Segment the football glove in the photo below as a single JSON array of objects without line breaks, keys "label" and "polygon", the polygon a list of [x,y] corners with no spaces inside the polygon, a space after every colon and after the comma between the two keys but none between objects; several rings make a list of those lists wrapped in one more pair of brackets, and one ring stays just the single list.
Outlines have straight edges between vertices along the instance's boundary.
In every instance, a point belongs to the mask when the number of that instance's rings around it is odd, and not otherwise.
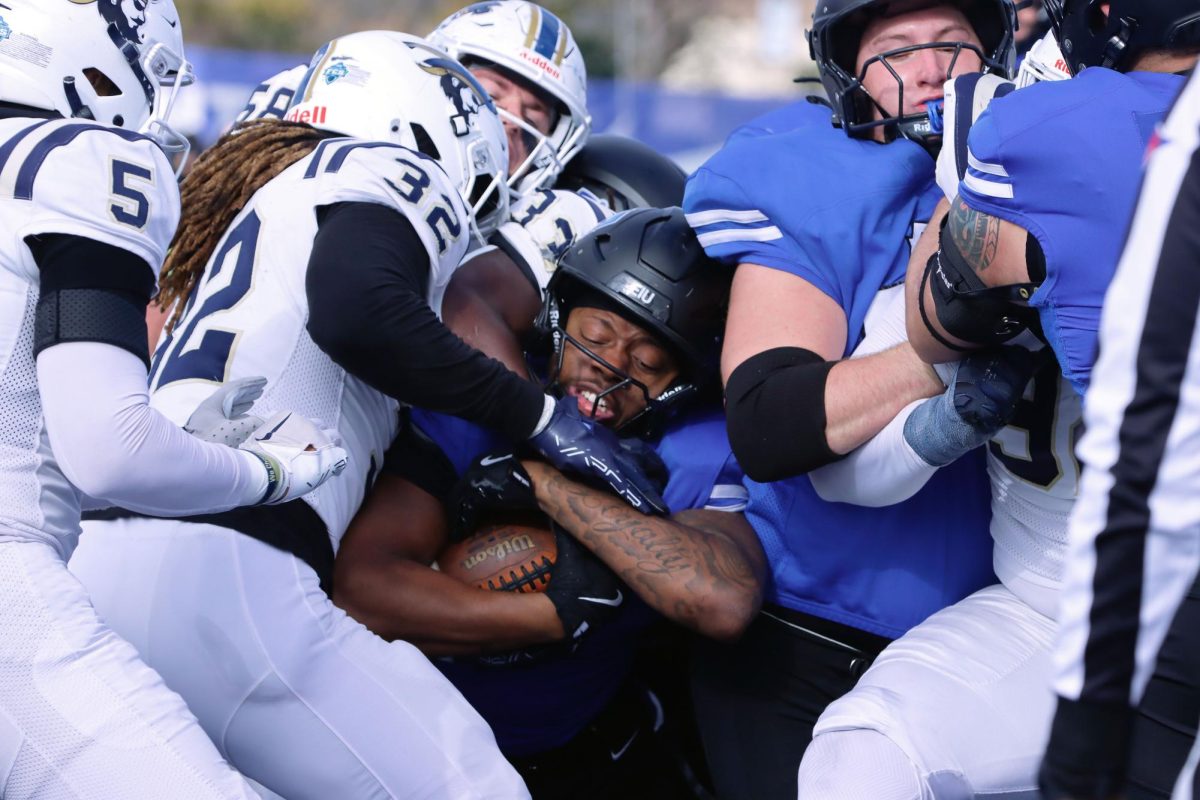
[{"label": "football glove", "polygon": [[993,99],[1005,96],[1016,88],[1012,82],[994,74],[973,73],[953,78],[946,82],[943,107],[944,123],[943,140],[936,164],[936,181],[948,200],[953,201],[958,194],[959,183],[965,175],[968,162],[967,140],[970,129]]},{"label": "football glove", "polygon": [[616,615],[625,601],[621,582],[611,570],[556,523],[551,523],[555,533],[557,553],[546,594],[553,604],[564,629],[566,641],[576,643],[591,629]]},{"label": "football glove", "polygon": [[268,473],[267,488],[259,504],[271,505],[284,503],[302,496],[318,487],[328,479],[341,473],[347,464],[347,452],[338,444],[336,432],[322,429],[306,418],[291,412],[281,411],[273,415],[252,432],[240,447],[261,459]]},{"label": "football glove", "polygon": [[615,434],[593,420],[584,419],[578,410],[578,400],[569,396],[558,400],[548,422],[542,430],[530,438],[529,442],[549,463],[561,471],[601,480],[631,505],[646,514],[665,514],[668,510],[658,492],[637,461],[621,448]]},{"label": "football glove", "polygon": [[242,444],[264,421],[259,417],[247,414],[255,401],[260,397],[267,382],[264,377],[251,377],[230,381],[222,385],[197,407],[183,427],[187,432],[203,440],[235,448]]},{"label": "football glove", "polygon": [[460,478],[452,490],[448,502],[448,510],[450,517],[450,542],[460,542],[476,532],[481,514],[488,510],[514,510],[537,509],[538,504],[530,476],[513,453],[501,454],[487,454],[477,459]]},{"label": "football glove", "polygon": [[959,362],[945,392],[920,404],[905,421],[904,438],[917,454],[931,466],[944,466],[990,439],[1010,421],[1032,376],[1042,360],[1038,355],[1020,347],[1007,346],[970,354]]}]

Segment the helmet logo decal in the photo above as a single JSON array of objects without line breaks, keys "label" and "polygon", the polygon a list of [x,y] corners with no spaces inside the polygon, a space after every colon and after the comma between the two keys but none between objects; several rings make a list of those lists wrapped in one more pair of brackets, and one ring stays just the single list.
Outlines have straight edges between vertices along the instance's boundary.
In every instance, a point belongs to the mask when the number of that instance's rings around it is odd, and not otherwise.
[{"label": "helmet logo decal", "polygon": [[347,76],[349,73],[349,67],[344,63],[340,62],[331,65],[325,69],[322,78],[327,85]]},{"label": "helmet logo decal", "polygon": [[131,42],[142,43],[141,27],[146,23],[146,8],[151,0],[100,0],[99,10],[101,14],[109,23],[114,25],[124,38]]},{"label": "helmet logo decal", "polygon": [[430,57],[420,63],[420,68],[431,75],[439,76],[441,89],[454,106],[456,113],[450,118],[457,136],[465,136],[470,131],[472,118],[479,113],[481,108],[485,107],[495,111],[491,98],[474,77],[456,61],[439,57]]},{"label": "helmet logo decal", "polygon": [[[122,37],[131,42],[139,44],[143,43],[141,29],[146,23],[146,9],[149,4],[159,0],[99,0],[98,7],[101,16],[109,23],[115,27]],[[98,0],[70,0],[73,4],[82,5],[88,5]]]},{"label": "helmet logo decal", "polygon": [[612,288],[620,294],[645,306],[651,306],[656,296],[656,292],[637,279],[623,272],[613,283]]}]

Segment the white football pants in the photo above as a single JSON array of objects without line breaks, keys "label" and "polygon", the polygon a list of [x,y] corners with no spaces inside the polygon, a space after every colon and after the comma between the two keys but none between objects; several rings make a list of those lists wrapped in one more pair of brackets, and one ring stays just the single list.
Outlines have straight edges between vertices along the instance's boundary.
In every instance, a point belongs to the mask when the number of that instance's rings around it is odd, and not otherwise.
[{"label": "white football pants", "polygon": [[831,704],[820,717],[798,773],[798,797],[804,800],[956,800],[984,796],[991,798],[1037,798],[1036,777],[1055,707],[1050,657],[1056,623],[1028,606],[1000,584],[983,589],[930,617],[886,648],[851,692]]},{"label": "white football pants", "polygon": [[405,642],[386,642],[343,613],[320,588],[317,575],[300,559],[235,531],[211,525],[164,520],[131,519],[88,523],[70,566],[88,589],[101,616],[126,637],[190,707],[221,753],[247,776],[289,800],[359,800],[387,798],[528,798],[519,774],[501,756],[489,727],[454,687],[418,650]]},{"label": "white football pants", "polygon": [[113,800],[117,798],[160,798],[208,800],[257,797],[246,781],[223,760],[179,696],[139,659],[137,652],[100,620],[79,582],[71,575],[58,552],[45,543],[0,541],[0,796],[7,800]]}]

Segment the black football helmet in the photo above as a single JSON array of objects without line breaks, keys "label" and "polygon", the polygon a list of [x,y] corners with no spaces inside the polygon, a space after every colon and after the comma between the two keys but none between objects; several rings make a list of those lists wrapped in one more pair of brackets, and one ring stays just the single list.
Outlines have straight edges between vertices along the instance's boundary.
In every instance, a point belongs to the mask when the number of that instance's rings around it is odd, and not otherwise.
[{"label": "black football helmet", "polygon": [[[704,390],[719,386],[718,362],[733,270],[707,257],[680,207],[635,209],[619,213],[579,239],[561,259],[548,284],[537,325],[552,336],[558,375],[566,345],[574,346],[620,379],[598,397],[632,386],[641,390],[648,402],[644,411],[622,427],[625,432],[637,423],[639,432],[653,433],[684,400]],[[581,298],[598,296],[606,305],[647,330],[680,358],[682,369],[675,383],[654,399],[645,385],[608,363],[565,331],[567,315]]]},{"label": "black football helmet", "polygon": [[554,188],[577,191],[584,188],[606,202],[613,211],[622,211],[631,208],[665,208],[682,204],[686,174],[672,160],[635,139],[611,134],[592,135],[585,146],[567,165],[557,180]]},{"label": "black football helmet", "polygon": [[[884,11],[892,0],[817,0],[811,28],[807,33],[812,57],[815,61],[834,114],[834,122],[852,136],[864,136],[877,127],[886,127],[889,139],[899,135],[914,140],[930,148],[940,139],[941,129],[937,120],[931,121],[929,112],[900,116],[889,116],[864,89],[862,82],[868,68],[877,61],[892,74],[900,85],[900,105],[903,106],[903,82],[887,59],[925,48],[956,49],[948,73],[963,49],[975,50],[987,70],[1011,79],[1015,68],[1015,38],[1016,14],[1013,0],[945,0],[962,9],[982,44],[982,48],[966,42],[938,42],[899,48],[882,53],[868,60],[860,71],[855,70],[862,32],[873,11]],[[885,115],[879,121],[873,117],[876,107]]]},{"label": "black football helmet", "polygon": [[1065,59],[1073,75],[1090,66],[1099,66],[1124,71],[1129,69],[1137,56],[1146,50],[1200,45],[1200,3],[1195,0],[1112,0],[1107,19],[1101,9],[1101,0],[1043,0]]}]

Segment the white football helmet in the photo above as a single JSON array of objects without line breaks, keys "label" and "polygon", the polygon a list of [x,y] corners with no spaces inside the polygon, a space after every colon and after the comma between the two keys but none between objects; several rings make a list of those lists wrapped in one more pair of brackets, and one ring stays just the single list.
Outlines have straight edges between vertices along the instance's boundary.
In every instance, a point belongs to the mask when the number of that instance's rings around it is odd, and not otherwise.
[{"label": "white football helmet", "polygon": [[0,100],[61,113],[65,117],[82,118],[145,134],[156,141],[177,165],[185,160],[189,141],[166,123],[180,88],[194,82],[192,66],[184,59],[179,17],[172,0],[5,0],[0,5]]},{"label": "white football helmet", "polygon": [[509,151],[504,129],[492,100],[466,68],[418,36],[386,31],[366,31],[334,39],[317,51],[284,119],[366,140],[393,142],[435,158],[457,186],[473,216],[470,228],[482,243],[508,215],[508,194],[505,183]]},{"label": "white football helmet", "polygon": [[547,137],[526,122],[503,110],[499,112],[504,121],[520,128],[536,143],[526,160],[510,175],[509,185],[520,193],[550,187],[567,162],[585,145],[591,128],[591,118],[587,110],[586,69],[582,55],[568,27],[552,13],[537,4],[523,0],[493,0],[467,6],[444,20],[428,38],[462,63],[490,62],[531,84],[557,101],[557,120]]},{"label": "white football helmet", "polygon": [[1062,80],[1071,78],[1070,69],[1057,41],[1053,30],[1049,30],[1037,41],[1031,47],[1022,61],[1015,81],[1018,88],[1023,88],[1037,82]]}]

